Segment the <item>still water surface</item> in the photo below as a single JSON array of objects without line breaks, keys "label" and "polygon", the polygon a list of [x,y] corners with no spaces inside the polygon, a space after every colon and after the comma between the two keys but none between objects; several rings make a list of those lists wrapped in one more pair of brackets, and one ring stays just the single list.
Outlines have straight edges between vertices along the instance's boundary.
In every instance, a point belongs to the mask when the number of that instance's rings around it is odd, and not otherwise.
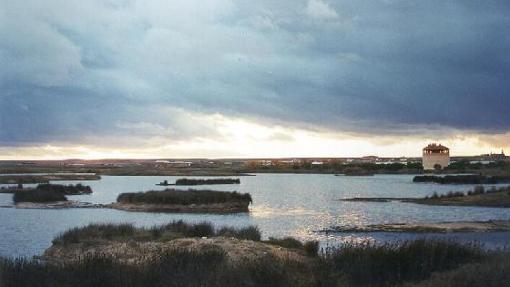
[{"label": "still water surface", "polygon": [[[260,174],[252,177],[241,177],[241,185],[218,185],[194,187],[230,191],[248,192],[252,195],[253,201],[248,214],[215,215],[211,214],[183,214],[137,213],[105,209],[78,209],[44,210],[0,208],[0,256],[18,257],[39,255],[51,244],[51,240],[58,234],[71,227],[100,222],[129,222],[141,226],[150,226],[180,219],[192,222],[209,221],[219,226],[237,226],[256,225],[262,230],[264,238],[271,237],[293,236],[303,240],[316,239],[325,245],[335,245],[342,241],[366,239],[382,241],[416,238],[417,234],[373,233],[360,234],[338,233],[324,233],[319,231],[336,225],[356,225],[403,222],[476,221],[495,219],[510,219],[510,209],[496,208],[430,206],[395,202],[388,203],[342,202],[337,199],[353,197],[423,197],[434,192],[443,193],[450,191],[466,191],[472,189],[473,185],[458,185],[452,186],[421,183],[412,183],[413,175],[379,175],[368,177],[349,177],[328,175],[298,174]],[[97,203],[109,203],[115,201],[119,193],[151,190],[161,190],[165,188],[154,184],[166,180],[172,182],[179,177],[143,176],[103,176],[100,181],[81,181],[82,184],[90,185],[94,191],[92,195],[70,196],[69,199]],[[474,240],[483,242],[490,247],[510,244],[510,232],[484,234],[454,234],[464,240]],[[0,205],[12,205],[11,194],[0,194]],[[80,181],[56,182],[56,183],[75,184]]]}]

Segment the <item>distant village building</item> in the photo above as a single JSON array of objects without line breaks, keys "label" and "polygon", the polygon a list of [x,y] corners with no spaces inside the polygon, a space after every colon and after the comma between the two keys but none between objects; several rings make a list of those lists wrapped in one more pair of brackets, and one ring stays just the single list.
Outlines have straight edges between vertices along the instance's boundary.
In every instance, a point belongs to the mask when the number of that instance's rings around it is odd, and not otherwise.
[{"label": "distant village building", "polygon": [[508,159],[503,150],[502,149],[501,153],[493,153],[481,155],[481,161],[495,162],[500,161],[504,161]]},{"label": "distant village building", "polygon": [[423,154],[422,161],[424,170],[442,169],[446,167],[450,164],[450,158],[449,149],[441,144],[436,144],[434,143],[429,145],[423,149]]}]

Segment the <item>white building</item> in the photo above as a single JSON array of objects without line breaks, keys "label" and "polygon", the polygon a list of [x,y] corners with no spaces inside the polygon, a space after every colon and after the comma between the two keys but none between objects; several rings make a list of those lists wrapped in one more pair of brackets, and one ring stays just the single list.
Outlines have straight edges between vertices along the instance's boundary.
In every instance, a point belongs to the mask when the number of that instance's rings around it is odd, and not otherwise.
[{"label": "white building", "polygon": [[423,149],[423,154],[422,161],[424,170],[442,169],[450,165],[450,161],[449,148],[442,145],[433,143],[429,145]]}]

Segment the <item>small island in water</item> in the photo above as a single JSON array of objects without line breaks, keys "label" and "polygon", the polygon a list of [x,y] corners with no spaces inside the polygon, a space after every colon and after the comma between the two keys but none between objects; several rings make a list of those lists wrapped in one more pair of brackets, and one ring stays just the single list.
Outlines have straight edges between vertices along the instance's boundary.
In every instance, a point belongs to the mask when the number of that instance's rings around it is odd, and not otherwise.
[{"label": "small island in water", "polygon": [[237,179],[227,178],[203,179],[197,179],[181,178],[176,180],[174,184],[169,183],[167,180],[165,180],[156,185],[163,186],[169,186],[173,185],[182,186],[206,185],[211,185],[232,184],[240,184],[240,179],[236,178]]},{"label": "small island in water", "polygon": [[68,200],[67,195],[76,195],[91,194],[92,190],[91,187],[80,184],[74,185],[40,184],[34,188],[25,188],[17,189],[13,192],[13,201],[16,208],[43,209],[77,208],[90,207],[100,207],[100,205],[82,202]]},{"label": "small island in water", "polygon": [[446,194],[439,195],[435,193],[431,196],[427,196],[423,198],[409,198],[401,197],[403,198],[389,197],[358,197],[341,199],[341,201],[360,202],[384,202],[399,201],[419,204],[434,205],[457,206],[495,207],[508,208],[510,207],[510,186],[498,188],[494,187],[487,189],[482,186],[476,186],[473,190],[466,193],[462,192],[450,192]]},{"label": "small island in water", "polygon": [[109,205],[110,208],[118,209],[128,211],[159,212],[181,212],[214,213],[225,213],[248,212],[248,207],[252,200],[251,195],[246,193],[206,190],[195,190],[191,189],[187,190],[167,189],[163,191],[152,191],[133,193],[123,193],[118,196],[117,202]]}]

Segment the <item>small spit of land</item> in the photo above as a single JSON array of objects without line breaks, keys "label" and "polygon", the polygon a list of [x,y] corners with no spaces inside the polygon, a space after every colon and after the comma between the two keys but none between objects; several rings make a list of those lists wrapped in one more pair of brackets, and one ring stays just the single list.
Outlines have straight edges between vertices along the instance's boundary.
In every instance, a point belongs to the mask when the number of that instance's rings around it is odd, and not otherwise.
[{"label": "small spit of land", "polygon": [[439,195],[435,193],[431,196],[428,196],[424,198],[398,198],[378,197],[366,198],[360,197],[341,199],[342,201],[361,202],[384,202],[399,201],[420,204],[454,206],[467,206],[490,207],[497,207],[506,208],[510,207],[510,187],[506,187],[486,189],[482,186],[478,186],[472,191],[466,193],[460,192],[450,192],[443,195]]},{"label": "small spit of land", "polygon": [[455,175],[437,176],[426,175],[422,176],[416,176],[413,178],[413,182],[422,183],[427,183],[450,184],[489,184],[510,183],[510,176],[496,176],[474,175]]},{"label": "small spit of land", "polygon": [[59,181],[82,180],[99,180],[101,176],[93,174],[59,174],[37,175],[30,175],[4,175],[0,176],[0,184],[20,184],[43,183],[48,183],[51,181]]},{"label": "small spit of land", "polygon": [[348,226],[336,226],[326,230],[322,230],[325,232],[347,232],[351,233],[364,232],[401,232],[424,233],[438,233],[461,232],[493,232],[510,231],[510,220],[500,220],[498,221],[489,221],[467,222],[449,222],[427,223],[402,223],[382,224],[378,224],[362,226],[356,226],[352,227]]},{"label": "small spit of land", "polygon": [[156,185],[164,186],[168,186],[172,185],[183,186],[206,185],[229,184],[240,184],[240,179],[223,178],[211,179],[198,179],[180,178],[182,179],[177,179],[173,185],[166,180]]},{"label": "small spit of land", "polygon": [[148,228],[137,228],[130,224],[96,224],[70,230],[53,239],[53,244],[38,260],[24,259],[0,259],[0,285],[5,287],[18,286],[135,286],[302,286],[432,286],[436,287],[451,286],[454,281],[456,286],[506,286],[510,279],[510,257],[506,251],[490,252],[475,244],[426,239],[380,245],[368,244],[349,244],[320,251],[317,242],[311,241],[303,243],[293,238],[261,240],[261,235],[257,227],[233,228],[215,228],[209,223],[188,224],[180,221]]},{"label": "small spit of land", "polygon": [[205,190],[185,190],[167,189],[163,191],[152,191],[133,193],[123,193],[118,196],[117,203],[112,203],[109,207],[122,210],[131,211],[162,212],[193,212],[224,213],[249,212],[248,206],[252,201],[250,194],[245,193]]}]

